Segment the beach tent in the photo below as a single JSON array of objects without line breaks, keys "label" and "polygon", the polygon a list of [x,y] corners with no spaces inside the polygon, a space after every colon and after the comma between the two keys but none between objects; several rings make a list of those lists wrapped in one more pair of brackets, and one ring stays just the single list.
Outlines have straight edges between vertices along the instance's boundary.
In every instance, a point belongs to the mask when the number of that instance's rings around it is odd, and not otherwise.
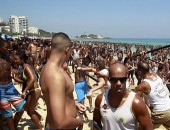
[{"label": "beach tent", "polygon": [[13,37],[11,35],[3,34],[1,34],[1,38],[4,39],[5,39],[6,36],[9,40],[10,39]]}]

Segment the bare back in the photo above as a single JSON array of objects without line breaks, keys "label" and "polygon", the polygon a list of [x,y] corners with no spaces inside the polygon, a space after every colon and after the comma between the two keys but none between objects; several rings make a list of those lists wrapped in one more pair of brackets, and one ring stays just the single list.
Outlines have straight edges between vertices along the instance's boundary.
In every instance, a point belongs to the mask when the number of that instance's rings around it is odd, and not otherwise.
[{"label": "bare back", "polygon": [[86,79],[85,74],[79,70],[76,69],[75,76],[75,82],[79,82],[87,80]]},{"label": "bare back", "polygon": [[41,86],[45,102],[47,106],[47,127],[50,128],[55,128],[56,124],[54,124],[53,120],[58,120],[65,117],[66,116],[75,118],[77,114],[76,113],[76,109],[75,102],[73,96],[73,91],[74,89],[73,84],[70,78],[67,73],[62,69],[64,68],[57,67],[56,64],[55,64],[51,62],[47,62],[47,63],[42,70],[40,80],[40,86]]}]

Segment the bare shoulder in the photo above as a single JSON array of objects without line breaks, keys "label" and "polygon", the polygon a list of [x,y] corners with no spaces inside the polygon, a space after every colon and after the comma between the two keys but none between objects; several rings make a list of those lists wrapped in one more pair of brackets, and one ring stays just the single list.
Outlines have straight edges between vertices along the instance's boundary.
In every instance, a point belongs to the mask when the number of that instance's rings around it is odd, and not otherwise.
[{"label": "bare shoulder", "polygon": [[138,88],[139,90],[147,88],[149,84],[147,82],[143,81],[137,86],[137,90]]},{"label": "bare shoulder", "polygon": [[104,93],[99,94],[96,98],[95,103],[95,107],[99,108],[102,100],[103,96]]},{"label": "bare shoulder", "polygon": [[132,103],[132,109],[135,115],[137,115],[144,112],[144,113],[147,112],[147,108],[145,103],[144,103],[143,99],[136,94],[134,99]]},{"label": "bare shoulder", "polygon": [[136,118],[136,119],[139,123],[139,129],[140,129],[144,130],[142,129],[149,130],[153,130],[152,122],[150,117],[149,112],[146,105],[142,99],[143,98],[140,98],[137,94],[134,99],[132,104],[132,108],[134,115]]},{"label": "bare shoulder", "polygon": [[40,83],[43,88],[43,86],[47,86],[47,87],[51,84],[55,84],[53,83],[58,84],[60,82],[64,82],[65,79],[61,71],[60,72],[60,68],[57,68],[54,64],[48,63],[43,67],[40,78]]},{"label": "bare shoulder", "polygon": [[143,99],[141,97],[136,94],[133,101],[133,105],[141,105],[139,104],[144,103]]},{"label": "bare shoulder", "polygon": [[33,68],[28,64],[25,64],[25,68],[28,72],[29,71],[33,72]]},{"label": "bare shoulder", "polygon": [[136,91],[139,96],[143,95],[141,94],[143,93],[147,95],[148,95],[150,91],[150,87],[148,83],[144,81],[143,81],[136,87]]}]

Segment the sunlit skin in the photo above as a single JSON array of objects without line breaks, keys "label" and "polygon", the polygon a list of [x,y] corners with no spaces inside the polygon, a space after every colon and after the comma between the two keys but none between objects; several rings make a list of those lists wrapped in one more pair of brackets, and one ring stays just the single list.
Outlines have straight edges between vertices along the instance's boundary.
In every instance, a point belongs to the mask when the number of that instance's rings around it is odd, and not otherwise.
[{"label": "sunlit skin", "polygon": [[[110,79],[113,78],[118,78],[116,79],[122,78],[126,78],[127,76],[127,69],[125,68],[122,69],[120,66],[121,65],[116,64],[115,65],[110,67],[109,70],[109,75]],[[118,92],[122,94],[123,94],[126,88],[126,82],[121,83],[120,80],[117,80],[117,82],[111,82],[111,88],[113,91],[114,92]]]},{"label": "sunlit skin", "polygon": [[[108,90],[108,94],[107,98],[110,106],[112,108],[117,108],[121,109],[121,107],[125,102],[130,93],[130,92],[126,90],[127,69],[122,63],[121,63],[115,63],[109,67],[109,76],[111,84],[111,89]],[[147,109],[145,104],[141,98],[135,95],[135,96],[132,102],[132,112],[135,116],[135,119],[139,122],[139,126],[140,126],[138,130],[153,130],[151,120]],[[102,96],[103,96],[103,92],[102,94],[98,95],[95,102],[95,106],[93,118],[94,123],[97,123],[101,128],[102,126],[102,116],[100,112]],[[95,126],[93,130],[96,130]]]},{"label": "sunlit skin", "polygon": [[[1,85],[6,84],[8,84],[12,82],[11,71],[11,69],[13,66],[14,65],[11,59],[10,58],[8,50],[9,46],[10,46],[9,43],[5,42],[6,43],[1,43],[0,48],[0,83]],[[14,119],[12,118],[14,117],[10,117],[6,118],[6,120],[9,130],[15,130],[17,127],[19,121],[22,115],[23,111],[23,109],[21,109],[21,111],[15,114]],[[2,120],[0,120],[0,123],[2,123]],[[0,127],[2,127],[2,124],[0,124]],[[15,124],[14,122],[15,119]]]}]

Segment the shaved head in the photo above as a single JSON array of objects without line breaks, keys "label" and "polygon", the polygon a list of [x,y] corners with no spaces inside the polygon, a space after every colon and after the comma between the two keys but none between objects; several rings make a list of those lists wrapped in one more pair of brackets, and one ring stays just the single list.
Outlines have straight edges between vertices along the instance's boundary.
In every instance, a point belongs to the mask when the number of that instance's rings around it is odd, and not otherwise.
[{"label": "shaved head", "polygon": [[140,61],[137,66],[139,71],[143,72],[144,73],[148,73],[149,71],[149,64],[148,64],[144,62],[142,62]]},{"label": "shaved head", "polygon": [[113,64],[109,67],[109,76],[110,78],[115,77],[126,77],[127,75],[127,68],[121,63],[117,62]]},{"label": "shaved head", "polygon": [[71,41],[68,35],[64,33],[60,32],[55,34],[54,34],[52,38],[52,40],[51,49],[55,49],[60,52],[64,50],[66,48],[72,45],[71,42]]}]

